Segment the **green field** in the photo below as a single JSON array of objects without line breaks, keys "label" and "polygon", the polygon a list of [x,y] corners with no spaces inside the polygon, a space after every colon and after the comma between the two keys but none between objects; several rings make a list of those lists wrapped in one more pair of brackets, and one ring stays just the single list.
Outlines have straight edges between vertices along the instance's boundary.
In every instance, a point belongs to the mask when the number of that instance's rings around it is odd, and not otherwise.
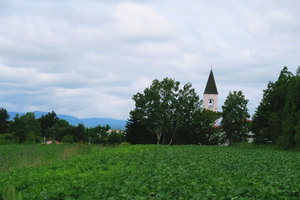
[{"label": "green field", "polygon": [[75,144],[59,145],[39,145],[34,144],[30,145],[0,145],[0,173],[19,168],[25,167],[45,165],[62,160],[64,160],[75,157],[93,153],[94,152],[98,152],[104,149],[104,146],[94,145]]},{"label": "green field", "polygon": [[[18,157],[20,153],[29,147],[24,146],[0,146],[0,155],[2,160],[7,159],[12,160],[12,168],[3,167],[0,177],[0,196],[4,199],[300,199],[300,153],[270,149],[249,147],[191,146],[166,146],[146,145],[126,146],[113,148],[89,147],[84,145],[80,147],[59,145],[41,146],[29,146],[33,149],[31,153],[40,154],[37,164],[22,166],[14,156]],[[81,150],[63,158],[59,157],[68,149],[77,148]],[[52,160],[46,162],[42,157],[52,158]],[[32,157],[31,163],[35,161]]]}]

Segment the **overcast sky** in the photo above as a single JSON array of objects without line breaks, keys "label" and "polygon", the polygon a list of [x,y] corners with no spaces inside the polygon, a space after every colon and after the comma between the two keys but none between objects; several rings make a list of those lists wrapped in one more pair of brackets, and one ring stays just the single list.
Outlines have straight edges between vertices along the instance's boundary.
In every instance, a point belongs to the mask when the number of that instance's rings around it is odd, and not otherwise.
[{"label": "overcast sky", "polygon": [[190,82],[202,98],[210,70],[212,65],[219,94],[219,110],[230,90],[242,90],[249,102],[249,110],[252,115],[262,97],[262,90],[266,88],[268,82],[277,80],[280,70],[286,65],[293,74],[300,63],[300,1],[296,0],[259,0],[255,1],[231,0],[214,0],[210,1],[190,0],[140,0],[132,1],[110,0],[0,0],[0,106],[10,111],[26,112],[33,111],[54,111],[59,114],[68,114],[82,118],[91,117],[108,117],[118,119],[128,119],[129,111],[134,108],[133,95],[144,90],[154,79],[173,78],[183,84]]}]

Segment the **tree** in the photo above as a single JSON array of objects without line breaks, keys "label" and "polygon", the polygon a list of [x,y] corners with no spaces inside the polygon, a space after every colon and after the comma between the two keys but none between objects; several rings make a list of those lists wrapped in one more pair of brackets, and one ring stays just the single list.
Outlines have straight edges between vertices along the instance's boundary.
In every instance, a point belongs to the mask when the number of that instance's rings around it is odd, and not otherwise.
[{"label": "tree", "polygon": [[[182,89],[179,89],[178,96],[178,100],[175,100],[176,110],[176,115],[175,115],[177,123],[178,123],[177,127],[177,131],[176,135],[177,139],[178,140],[173,143],[180,144],[197,144],[203,141],[199,141],[201,133],[202,132],[197,132],[196,127],[198,127],[193,125],[195,125],[195,119],[200,115],[204,115],[202,114],[206,111],[202,106],[202,102],[190,83],[184,85]],[[200,125],[202,121],[196,121],[199,125]],[[215,123],[211,122],[211,126]]]},{"label": "tree", "polygon": [[5,133],[8,127],[9,123],[8,118],[9,120],[9,116],[6,110],[7,109],[1,108],[0,111],[0,134],[3,133]]},{"label": "tree", "polygon": [[112,130],[114,131],[110,131],[112,132],[109,134],[107,139],[109,144],[119,144],[124,141],[124,135],[122,133],[118,133],[116,130]]},{"label": "tree", "polygon": [[277,81],[275,82],[270,82],[266,90],[264,90],[264,95],[253,117],[253,121],[252,132],[254,133],[255,143],[271,143],[284,148],[289,148],[300,147],[300,66],[297,70],[295,75],[288,71],[288,67],[284,67],[281,71]]},{"label": "tree", "polygon": [[46,135],[50,137],[55,140],[61,141],[63,137],[69,134],[72,128],[69,123],[65,120],[63,119],[59,119],[54,125],[46,130]]},{"label": "tree", "polygon": [[50,112],[52,113],[48,112],[46,115],[42,115],[42,117],[38,120],[40,124],[42,131],[43,135],[47,137],[49,136],[46,133],[46,131],[47,129],[52,127],[59,119],[54,111]]},{"label": "tree", "polygon": [[154,80],[150,87],[146,88],[143,93],[138,93],[132,97],[135,102],[135,109],[129,113],[131,118],[127,124],[127,134],[131,135],[133,133],[138,134],[138,131],[146,137],[151,134],[156,136],[156,144],[173,144],[179,134],[188,127],[192,127],[193,121],[193,114],[202,109],[202,103],[192,87],[189,83],[180,88],[180,82],[165,77],[162,81]]},{"label": "tree", "polygon": [[287,143],[286,138],[283,133],[285,131],[282,129],[288,130],[291,122],[285,120],[287,119],[291,119],[289,108],[290,106],[296,104],[291,102],[295,97],[296,92],[293,88],[294,81],[294,77],[292,73],[288,71],[288,67],[284,67],[281,72],[276,82],[269,82],[267,89],[264,92],[263,98],[260,103],[253,117],[253,122],[252,131],[254,134],[254,139],[255,143],[260,143],[264,144],[268,143],[279,144],[279,143],[284,144],[281,146],[286,146]]},{"label": "tree", "polygon": [[222,107],[223,110],[222,115],[222,121],[221,123],[223,127],[223,129],[225,133],[225,139],[231,146],[232,142],[242,142],[246,141],[247,137],[248,129],[247,117],[248,119],[250,116],[248,112],[247,105],[248,101],[242,93],[242,91],[235,91],[233,92],[234,93],[230,92],[226,99],[223,106]]},{"label": "tree", "polygon": [[25,128],[25,122],[20,118],[18,114],[15,115],[17,116],[15,116],[13,121],[10,125],[9,128],[9,132],[11,132],[17,140],[19,142],[24,142],[26,140],[27,132]]},{"label": "tree", "polygon": [[71,131],[71,135],[73,135],[73,137],[76,142],[82,141],[84,141],[82,142],[87,141],[87,136],[84,125],[80,123],[77,126],[72,128]]},{"label": "tree", "polygon": [[126,125],[126,131],[125,140],[130,143],[133,144],[154,144],[157,142],[155,134],[153,134],[148,130],[146,126],[142,121],[143,116],[139,115],[140,113],[141,112],[133,111],[131,112],[130,113],[130,117]]},{"label": "tree", "polygon": [[110,128],[109,125],[105,126],[97,125],[99,126],[97,126],[93,128],[87,128],[86,131],[87,136],[88,140],[88,142],[92,143],[101,144],[105,144],[107,142],[106,140],[108,136],[107,132]]},{"label": "tree", "polygon": [[283,110],[283,116],[281,125],[282,127],[282,131],[279,137],[278,138],[277,145],[281,146],[285,148],[289,148],[300,147],[300,142],[299,138],[300,134],[300,83],[300,73],[299,75],[300,66],[297,70],[296,76],[292,76],[287,84],[288,84],[287,89],[288,93],[286,97],[286,99]]},{"label": "tree", "polygon": [[300,67],[299,65],[296,71],[296,76],[298,76],[299,78],[300,74]]},{"label": "tree", "polygon": [[221,113],[219,112],[215,112],[211,110],[206,109],[202,109],[204,110],[199,111],[194,114],[193,124],[192,128],[193,132],[197,134],[193,137],[191,139],[195,140],[195,137],[197,137],[197,141],[200,141],[201,144],[210,145],[216,145],[220,143],[221,142],[221,138],[219,135],[218,129],[214,126],[217,120],[221,117]]},{"label": "tree", "polygon": [[19,117],[18,113],[14,118],[14,121],[11,123],[9,128],[10,132],[12,132],[18,140],[20,142],[24,142],[25,140],[33,142],[39,142],[41,138],[42,134],[41,128],[40,125],[35,117],[35,114],[29,112]]},{"label": "tree", "polygon": [[270,130],[268,130],[269,128],[269,114],[271,110],[271,105],[272,107],[270,100],[271,93],[273,93],[274,87],[274,83],[270,82],[269,82],[266,90],[262,91],[264,92],[263,97],[253,116],[253,120],[251,129],[254,135],[254,142],[258,144],[267,144],[271,142],[272,142],[272,135]]}]

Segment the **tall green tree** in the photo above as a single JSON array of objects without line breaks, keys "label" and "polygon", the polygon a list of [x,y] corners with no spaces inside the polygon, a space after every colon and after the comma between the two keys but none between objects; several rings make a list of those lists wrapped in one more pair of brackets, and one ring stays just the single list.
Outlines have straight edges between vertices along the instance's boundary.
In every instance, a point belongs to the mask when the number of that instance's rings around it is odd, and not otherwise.
[{"label": "tall green tree", "polygon": [[[295,123],[287,121],[283,122],[287,119],[291,119],[289,108],[287,104],[291,105],[295,103],[289,103],[294,98],[293,96],[298,92],[294,93],[293,79],[294,79],[293,73],[289,72],[287,67],[284,67],[281,72],[276,82],[269,82],[267,89],[264,92],[263,98],[260,103],[253,117],[253,122],[252,131],[254,134],[254,138],[256,143],[271,143],[273,144],[286,143],[285,139],[287,139],[283,135],[283,128],[284,126],[286,131],[290,126],[290,123]],[[286,144],[282,145],[286,147]]]},{"label": "tall green tree", "polygon": [[47,137],[50,136],[46,134],[46,130],[49,128],[50,128],[56,124],[56,123],[59,119],[54,111],[50,112],[49,111],[46,115],[42,115],[42,117],[38,120],[40,124],[42,131],[43,135]]},{"label": "tall green tree", "polygon": [[83,124],[79,123],[79,124],[71,129],[71,135],[73,135],[75,141],[79,141],[86,142],[88,139],[86,132],[85,127]]},{"label": "tall green tree", "polygon": [[295,98],[298,98],[296,104],[298,109],[293,113],[295,113],[294,115],[296,118],[296,123],[294,128],[295,130],[294,141],[295,139],[296,148],[300,149],[300,101],[299,103],[300,99],[300,65],[297,69],[296,76],[296,84],[295,88],[299,88],[297,90],[297,97]]},{"label": "tall green tree", "polygon": [[133,144],[153,144],[157,143],[156,136],[157,135],[153,134],[150,130],[148,130],[146,125],[144,122],[143,118],[143,114],[141,111],[135,110],[130,112],[130,116],[127,122],[126,127],[126,131],[125,140],[130,143]]},{"label": "tall green tree", "polygon": [[5,133],[8,127],[9,123],[9,116],[7,110],[3,108],[0,108],[0,134],[3,133]]},{"label": "tall green tree", "polygon": [[269,114],[271,109],[270,96],[274,89],[274,83],[270,82],[269,82],[267,87],[268,88],[263,91],[263,98],[260,103],[255,112],[252,119],[253,119],[251,129],[254,134],[254,142],[260,144],[266,144],[271,142],[272,140],[272,135],[270,131],[268,130],[269,126]]},{"label": "tall green tree", "polygon": [[282,131],[279,137],[278,138],[277,144],[285,148],[289,148],[300,147],[300,129],[299,131],[300,123],[300,71],[300,67],[298,67],[297,71],[295,76],[292,76],[292,77],[288,83],[288,92],[283,110],[283,116],[281,125],[282,127]]},{"label": "tall green tree", "polygon": [[24,120],[21,119],[19,115],[20,114],[16,114],[12,123],[10,124],[9,128],[9,132],[11,132],[17,140],[19,142],[24,142],[26,140],[27,134],[27,130],[25,128],[25,124]]},{"label": "tall green tree", "polygon": [[247,137],[247,133],[249,132],[248,128],[248,124],[247,120],[250,116],[248,112],[248,108],[247,107],[248,101],[243,94],[242,91],[235,91],[233,92],[234,93],[230,92],[226,99],[223,106],[222,107],[223,112],[222,113],[222,120],[221,124],[222,124],[225,135],[226,142],[229,142],[230,146],[233,142],[242,142],[246,141]]},{"label": "tall green tree", "polygon": [[[144,135],[139,138],[146,137],[152,138],[149,135],[156,135],[156,144],[171,144],[175,143],[176,138],[179,134],[186,134],[182,132],[193,125],[193,114],[202,109],[202,103],[192,87],[189,83],[180,88],[180,82],[165,77],[162,81],[156,79],[152,82],[151,86],[145,89],[143,93],[138,93],[132,97],[135,102],[135,109],[130,112],[130,116],[129,123],[127,123],[127,134],[132,136],[132,133],[136,133],[140,132]],[[182,138],[182,135],[178,138]],[[138,129],[141,131],[136,131]]]},{"label": "tall green tree", "polygon": [[67,135],[71,135],[74,136],[70,133],[72,129],[72,128],[69,123],[65,120],[63,119],[59,119],[54,125],[46,130],[46,135],[52,139],[59,141],[61,141],[63,137]]},{"label": "tall green tree", "polygon": [[[205,109],[202,110],[197,112],[196,112],[193,117],[193,124],[192,129],[191,127],[192,133],[190,134],[195,135],[190,139],[194,140],[196,138],[198,139],[196,140],[202,144],[209,145],[216,145],[220,143],[221,143],[221,138],[219,135],[218,130],[215,126],[217,120],[221,117],[221,113],[219,112],[215,112],[211,110]],[[196,135],[193,134],[197,133],[196,134]]]}]

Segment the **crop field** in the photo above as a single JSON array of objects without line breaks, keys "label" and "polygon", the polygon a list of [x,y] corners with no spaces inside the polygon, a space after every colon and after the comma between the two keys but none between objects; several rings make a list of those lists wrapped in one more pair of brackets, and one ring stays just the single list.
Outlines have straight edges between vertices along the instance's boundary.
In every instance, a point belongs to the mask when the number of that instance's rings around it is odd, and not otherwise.
[{"label": "crop field", "polygon": [[[284,151],[260,148],[244,147],[192,146],[194,145],[181,146],[134,145],[136,146],[128,146],[105,148],[94,148],[87,153],[83,153],[78,156],[71,156],[65,159],[55,159],[48,163],[41,163],[37,165],[16,166],[0,173],[0,199],[106,199],[300,199],[300,152]],[[58,145],[51,147],[53,152],[61,152],[66,147]],[[0,147],[0,152],[9,147]],[[2,157],[12,151],[0,154]],[[35,151],[46,150],[39,147]]]}]

